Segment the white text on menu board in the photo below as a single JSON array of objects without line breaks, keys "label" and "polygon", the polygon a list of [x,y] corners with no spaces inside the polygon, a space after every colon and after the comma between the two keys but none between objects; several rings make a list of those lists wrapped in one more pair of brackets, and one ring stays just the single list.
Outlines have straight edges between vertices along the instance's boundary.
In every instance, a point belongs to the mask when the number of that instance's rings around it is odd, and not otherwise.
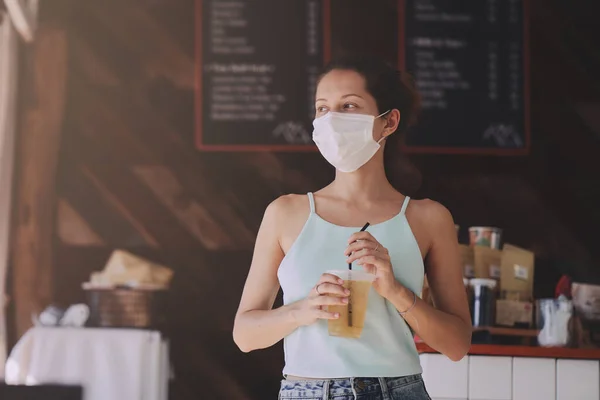
[{"label": "white text on menu board", "polygon": [[[465,91],[471,89],[471,83],[464,77],[455,61],[456,57],[440,57],[439,50],[464,51],[467,43],[461,39],[442,37],[422,37],[414,37],[409,45],[414,48],[416,66],[415,79],[417,87],[422,97],[422,108],[427,109],[446,109],[448,105],[446,97],[448,91]],[[473,21],[471,15],[460,13],[449,13],[438,9],[431,0],[418,0],[414,2],[414,20],[422,22],[440,22],[461,24]]]},{"label": "white text on menu board", "polygon": [[[270,93],[273,81],[272,76],[277,66],[269,64],[261,64],[254,62],[219,63],[215,62],[204,66],[204,71],[211,79],[210,108],[210,118],[214,121],[274,121],[281,105],[287,100],[282,93]],[[207,2],[210,6],[209,14],[210,34],[210,51],[217,60],[219,55],[228,56],[252,56],[257,52],[253,43],[249,43],[248,34],[250,20],[246,17],[245,12],[248,4],[244,1],[214,1]]]}]

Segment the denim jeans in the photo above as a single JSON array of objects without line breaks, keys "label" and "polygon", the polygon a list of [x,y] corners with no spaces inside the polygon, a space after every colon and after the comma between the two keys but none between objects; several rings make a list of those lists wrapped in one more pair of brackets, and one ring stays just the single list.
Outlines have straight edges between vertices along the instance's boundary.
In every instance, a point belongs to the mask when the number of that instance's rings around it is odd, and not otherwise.
[{"label": "denim jeans", "polygon": [[391,378],[351,378],[324,380],[282,380],[279,396],[279,400],[387,400],[431,400],[425,388],[421,375],[408,376]]}]

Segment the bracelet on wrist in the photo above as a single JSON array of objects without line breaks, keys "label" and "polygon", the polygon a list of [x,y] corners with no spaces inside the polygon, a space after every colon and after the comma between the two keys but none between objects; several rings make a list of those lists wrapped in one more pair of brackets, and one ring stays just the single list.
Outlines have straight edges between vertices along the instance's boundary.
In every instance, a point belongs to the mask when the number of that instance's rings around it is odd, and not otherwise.
[{"label": "bracelet on wrist", "polygon": [[403,315],[411,311],[415,306],[417,301],[417,297],[415,293],[413,292],[412,291],[413,297],[413,302],[411,306],[407,309],[404,311],[399,311],[398,309],[398,313],[401,315]]}]

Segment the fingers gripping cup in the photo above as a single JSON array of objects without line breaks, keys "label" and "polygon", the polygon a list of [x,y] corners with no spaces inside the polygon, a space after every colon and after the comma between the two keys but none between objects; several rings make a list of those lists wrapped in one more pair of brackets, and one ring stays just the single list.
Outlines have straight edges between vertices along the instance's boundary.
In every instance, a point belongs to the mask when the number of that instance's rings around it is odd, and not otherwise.
[{"label": "fingers gripping cup", "polygon": [[335,270],[327,272],[334,275],[344,280],[343,286],[350,291],[349,301],[347,305],[342,305],[328,306],[328,312],[339,313],[339,318],[332,320],[328,320],[328,331],[330,336],[353,338],[359,338],[362,332],[366,315],[369,294],[375,275],[363,271],[349,270]]}]

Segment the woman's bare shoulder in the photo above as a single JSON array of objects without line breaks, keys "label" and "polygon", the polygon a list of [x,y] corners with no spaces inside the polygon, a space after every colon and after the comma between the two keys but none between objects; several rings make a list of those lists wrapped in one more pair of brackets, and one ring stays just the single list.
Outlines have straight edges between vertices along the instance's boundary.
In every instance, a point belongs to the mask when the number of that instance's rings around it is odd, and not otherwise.
[{"label": "woman's bare shoulder", "polygon": [[278,232],[286,232],[291,224],[292,227],[305,221],[310,212],[309,200],[307,195],[291,194],[287,194],[279,197],[270,203],[266,209],[263,221],[269,225],[277,228]]},{"label": "woman's bare shoulder", "polygon": [[274,214],[278,216],[288,215],[292,213],[300,212],[305,210],[309,210],[309,202],[307,194],[287,194],[279,197],[271,202],[267,208],[266,213]]},{"label": "woman's bare shoulder", "polygon": [[420,200],[411,200],[408,208],[406,212],[407,217],[413,225],[417,225],[420,229],[421,233],[427,232],[427,236],[434,236],[441,230],[454,229],[454,221],[451,213],[445,206],[438,202],[430,199],[422,199]]},{"label": "woman's bare shoulder", "polygon": [[449,210],[443,205],[438,202],[428,199],[424,199],[411,201],[405,215],[409,220],[411,227],[419,245],[424,258],[428,255],[431,249],[438,243],[456,235],[453,218]]},{"label": "woman's bare shoulder", "polygon": [[280,197],[273,201],[267,208],[264,219],[269,221],[268,223],[277,233],[278,240],[282,250],[286,254],[300,233],[310,213],[310,203],[307,195],[289,194]]},{"label": "woman's bare shoulder", "polygon": [[411,213],[417,218],[429,221],[430,222],[443,222],[453,218],[450,212],[445,206],[438,202],[430,199],[423,199],[417,200],[411,199],[407,213]]}]

